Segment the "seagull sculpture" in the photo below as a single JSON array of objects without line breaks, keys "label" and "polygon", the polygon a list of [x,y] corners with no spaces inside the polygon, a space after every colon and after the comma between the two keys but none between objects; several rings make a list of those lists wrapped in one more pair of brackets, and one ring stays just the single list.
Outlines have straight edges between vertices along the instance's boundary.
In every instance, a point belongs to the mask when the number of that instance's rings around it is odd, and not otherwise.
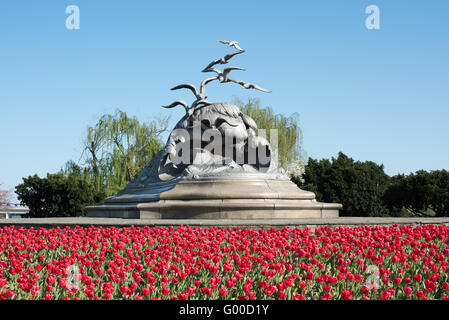
[{"label": "seagull sculpture", "polygon": [[246,89],[255,89],[264,92],[272,92],[254,84],[245,82],[241,80],[237,80],[229,78],[229,73],[233,70],[239,70],[244,71],[244,69],[237,67],[229,67],[221,71],[212,67],[218,64],[227,64],[230,59],[236,55],[246,52],[239,46],[237,41],[233,41],[217,40],[221,43],[225,44],[238,50],[238,51],[230,53],[219,59],[212,61],[207,67],[202,70],[202,72],[216,72],[216,76],[204,79],[201,83],[199,92],[193,84],[182,84],[171,88],[171,90],[188,89],[193,93],[196,99],[190,106],[183,100],[178,100],[167,106],[162,106],[165,108],[172,108],[176,106],[181,105],[185,108],[187,116],[192,115],[196,108],[199,108],[215,103],[207,100],[207,96],[205,95],[206,85],[214,80],[218,80],[220,83],[231,82],[237,83]]},{"label": "seagull sculpture", "polygon": [[272,90],[266,90],[255,84],[249,83],[239,80],[235,80],[228,77],[229,73],[233,70],[242,70],[242,71],[246,70],[238,67],[228,67],[230,68],[225,68],[222,73],[220,70],[214,68],[210,68],[203,71],[206,72],[214,72],[218,74],[215,78],[208,78],[211,79],[209,82],[214,80],[215,79],[219,80],[220,83],[231,82],[233,82],[241,85],[243,88],[248,89],[254,89],[269,93]]},{"label": "seagull sculpture", "polygon": [[245,52],[244,49],[243,51],[239,51],[228,54],[224,57],[213,61],[205,68],[204,68],[202,72],[206,72],[205,70],[209,69],[213,66],[217,64],[227,64],[230,59],[234,56],[241,53]]},{"label": "seagull sculpture", "polygon": [[240,51],[245,51],[239,46],[237,41],[232,41],[218,40],[218,42],[225,44],[226,44],[231,47],[233,47]]},{"label": "seagull sculpture", "polygon": [[269,93],[273,91],[265,89],[264,89],[259,86],[255,84],[245,82],[241,80],[235,80],[228,77],[227,82],[233,82],[241,85],[243,88],[248,89],[255,89],[264,92]]},{"label": "seagull sculpture", "polygon": [[199,93],[198,92],[195,86],[191,84],[182,84],[177,86],[176,86],[170,89],[173,90],[184,89],[188,89],[192,91],[192,92],[195,96],[197,99],[201,100],[207,98],[203,96]]},{"label": "seagull sculpture", "polygon": [[181,100],[178,100],[176,101],[171,104],[166,106],[161,106],[164,108],[173,108],[178,105],[182,105],[185,109],[187,114],[189,114],[189,110],[190,112],[188,105],[185,101]]},{"label": "seagull sculpture", "polygon": [[228,67],[223,70],[223,72],[220,71],[220,70],[213,68],[209,68],[204,70],[203,72],[213,72],[217,73],[217,77],[216,78],[222,83],[224,82],[228,82],[228,74],[233,70],[242,70],[242,71],[246,70],[238,67]]}]

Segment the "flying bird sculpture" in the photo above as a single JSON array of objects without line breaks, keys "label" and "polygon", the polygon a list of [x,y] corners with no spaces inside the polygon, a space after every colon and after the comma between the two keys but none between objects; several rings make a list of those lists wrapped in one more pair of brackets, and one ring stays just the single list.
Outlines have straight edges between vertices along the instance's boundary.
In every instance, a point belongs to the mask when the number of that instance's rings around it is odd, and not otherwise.
[{"label": "flying bird sculpture", "polygon": [[255,89],[264,92],[269,93],[273,91],[265,89],[264,89],[259,86],[255,84],[245,82],[240,80],[236,80],[228,78],[227,81],[229,82],[233,82],[241,85],[243,88],[248,89]]},{"label": "flying bird sculpture", "polygon": [[239,46],[237,41],[231,41],[219,40],[217,41],[224,44],[228,44],[228,46],[233,47],[240,51],[245,51]]},{"label": "flying bird sculpture", "polygon": [[185,109],[188,116],[192,115],[196,108],[199,108],[215,103],[207,100],[207,96],[205,94],[207,84],[213,81],[217,80],[221,83],[232,82],[236,83],[247,89],[255,89],[264,92],[271,92],[270,90],[266,90],[255,84],[245,82],[241,80],[236,80],[229,78],[229,73],[234,70],[239,70],[244,71],[244,69],[237,67],[229,67],[224,69],[222,71],[212,67],[218,64],[227,64],[232,57],[245,52],[239,45],[237,41],[232,41],[219,40],[217,41],[239,50],[228,54],[221,58],[213,61],[206,66],[201,72],[213,72],[217,74],[216,76],[207,78],[201,82],[199,92],[193,84],[182,84],[171,88],[171,90],[188,89],[193,93],[196,99],[190,106],[183,100],[178,100],[167,106],[162,106],[165,108],[172,108],[181,104]]},{"label": "flying bird sculpture", "polygon": [[213,66],[217,64],[227,64],[230,59],[234,56],[238,54],[245,52],[246,51],[238,51],[236,52],[235,52],[228,54],[222,58],[212,61],[207,67],[203,69],[203,72],[207,72],[205,70],[209,69]]},{"label": "flying bird sculpture", "polygon": [[200,99],[204,98],[198,92],[195,86],[191,84],[183,84],[176,86],[170,89],[173,90],[184,89],[188,89],[192,91],[192,93],[198,98],[196,99]]},{"label": "flying bird sculpture", "polygon": [[[178,105],[182,105],[185,109],[187,114],[189,114],[189,110],[190,112],[188,105],[185,101],[181,100],[178,100],[176,101],[171,104],[166,106],[161,106],[164,108],[173,108]],[[193,114],[193,109],[192,112]]]},{"label": "flying bird sculpture", "polygon": [[233,70],[240,70],[244,71],[244,69],[237,67],[228,67],[230,68],[225,68],[222,73],[220,70],[213,68],[209,68],[204,70],[203,72],[213,72],[217,73],[217,77],[216,77],[219,81],[220,83],[227,82],[228,82],[228,74]]}]

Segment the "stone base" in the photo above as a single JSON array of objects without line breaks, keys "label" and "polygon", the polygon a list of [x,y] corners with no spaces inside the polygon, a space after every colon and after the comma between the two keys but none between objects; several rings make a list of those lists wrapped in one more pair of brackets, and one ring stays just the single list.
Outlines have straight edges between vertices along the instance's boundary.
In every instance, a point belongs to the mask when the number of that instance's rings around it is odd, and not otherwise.
[{"label": "stone base", "polygon": [[315,195],[311,192],[301,190],[292,182],[288,180],[221,180],[181,180],[170,190],[160,193],[158,201],[148,201],[149,197],[143,193],[120,195],[106,199],[105,205],[87,207],[88,217],[118,218],[163,219],[287,219],[310,218],[337,218],[341,204],[320,203],[315,201]]},{"label": "stone base", "polygon": [[167,201],[163,200],[156,202],[131,205],[105,205],[92,207],[88,207],[88,217],[146,219],[274,219],[323,218],[338,218],[340,206],[333,204],[314,202],[306,202],[292,200],[287,202],[281,201],[269,201],[261,199],[257,202],[252,199],[231,200],[225,199],[220,200],[203,200],[181,201]]}]

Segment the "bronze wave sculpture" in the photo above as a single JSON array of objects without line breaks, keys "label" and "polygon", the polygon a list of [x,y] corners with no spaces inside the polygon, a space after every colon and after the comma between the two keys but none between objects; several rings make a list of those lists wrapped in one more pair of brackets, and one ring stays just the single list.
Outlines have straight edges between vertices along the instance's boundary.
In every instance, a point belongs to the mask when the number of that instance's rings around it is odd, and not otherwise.
[{"label": "bronze wave sculpture", "polygon": [[94,217],[148,218],[176,218],[233,219],[329,217],[338,216],[338,211],[341,205],[316,202],[314,193],[299,189],[289,178],[283,169],[276,166],[276,146],[257,134],[258,128],[254,120],[242,113],[238,107],[231,103],[210,101],[206,95],[206,86],[213,81],[221,83],[236,83],[247,89],[253,89],[265,92],[272,92],[255,84],[229,78],[230,72],[245,70],[238,67],[229,67],[219,70],[216,65],[228,63],[230,59],[244,52],[236,41],[225,41],[218,41],[237,50],[211,62],[201,72],[216,74],[205,79],[200,83],[199,91],[193,84],[182,84],[175,86],[171,90],[189,89],[196,99],[190,104],[182,100],[177,100],[163,108],[183,107],[186,113],[177,123],[170,134],[165,146],[136,177],[121,191],[115,196],[107,198],[104,205],[88,207],[88,215]]}]

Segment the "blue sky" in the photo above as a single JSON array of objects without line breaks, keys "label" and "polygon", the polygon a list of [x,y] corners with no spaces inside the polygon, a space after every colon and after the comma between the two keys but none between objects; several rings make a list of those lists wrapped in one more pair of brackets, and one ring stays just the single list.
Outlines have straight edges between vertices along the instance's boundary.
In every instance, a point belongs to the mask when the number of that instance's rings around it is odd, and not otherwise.
[{"label": "blue sky", "polygon": [[[387,174],[408,173],[421,169],[449,169],[449,1],[318,0],[298,1],[160,1],[44,0],[40,1],[2,0],[0,6],[0,132],[1,142],[0,181],[7,190],[15,187],[24,176],[58,171],[67,160],[79,160],[82,138],[88,125],[93,125],[100,115],[118,108],[147,122],[159,115],[171,114],[171,126],[183,113],[182,108],[166,110],[159,107],[176,99],[191,99],[188,92],[173,92],[168,89],[184,82],[198,84],[203,79],[202,68],[211,61],[229,52],[228,48],[216,43],[217,39],[236,40],[247,51],[230,62],[245,69],[240,78],[272,90],[270,94],[244,89],[237,85],[210,85],[207,96],[216,101],[226,101],[237,95],[241,99],[260,98],[264,106],[272,106],[276,113],[291,114],[298,111],[303,132],[305,153],[312,158],[329,158],[341,151],[357,160],[369,160],[384,164]],[[380,8],[380,30],[370,30],[365,27],[365,8],[372,3]],[[77,5],[80,10],[80,30],[68,30],[65,26],[67,5]]]}]

